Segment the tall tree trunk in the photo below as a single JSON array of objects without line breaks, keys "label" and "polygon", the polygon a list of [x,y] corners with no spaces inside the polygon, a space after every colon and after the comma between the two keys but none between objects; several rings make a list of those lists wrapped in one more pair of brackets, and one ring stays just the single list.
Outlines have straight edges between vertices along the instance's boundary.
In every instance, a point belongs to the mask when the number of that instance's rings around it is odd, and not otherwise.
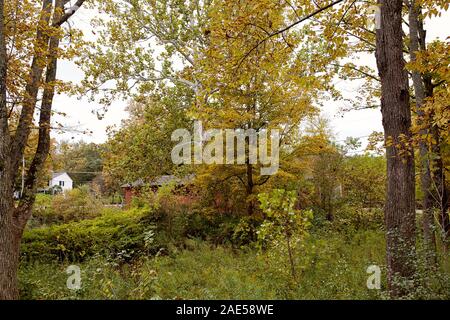
[{"label": "tall tree trunk", "polygon": [[6,99],[7,56],[4,29],[4,1],[0,0],[0,300],[7,299],[14,299],[18,297],[17,275],[18,257],[18,241],[14,226],[13,215],[14,204],[13,197],[13,179],[11,175],[11,164],[9,160],[10,150],[10,137],[8,125],[8,113]]},{"label": "tall tree trunk", "polygon": [[434,142],[432,146],[432,150],[431,151],[434,156],[431,166],[432,176],[432,188],[435,202],[434,203],[439,213],[439,225],[440,223],[444,251],[448,253],[448,248],[450,244],[450,218],[448,213],[449,203],[449,196],[445,180],[444,165],[442,160],[441,147],[440,149],[441,139],[439,129],[436,125],[433,125],[431,129]]},{"label": "tall tree trunk", "polygon": [[14,173],[18,171],[24,150],[31,130],[36,103],[44,69],[46,65],[46,55],[48,47],[49,37],[50,37],[47,30],[50,20],[52,9],[53,0],[42,0],[42,8],[36,34],[36,40],[33,58],[31,64],[29,76],[26,86],[19,122],[13,138],[13,143],[11,147],[11,157],[10,157],[12,165],[11,169]]},{"label": "tall tree trunk", "polygon": [[[429,129],[433,142],[430,147],[430,151],[432,158],[430,161],[431,183],[431,190],[433,206],[438,212],[439,223],[441,228],[440,233],[441,233],[445,251],[447,252],[450,244],[450,218],[448,214],[449,202],[449,193],[445,177],[445,171],[442,156],[441,145],[442,141],[439,128],[436,124],[429,123]],[[434,93],[434,86],[430,75],[423,75],[425,85],[426,97],[432,97]]]},{"label": "tall tree trunk", "polygon": [[18,169],[19,161],[22,157],[25,144],[28,138],[31,126],[38,91],[42,74],[45,65],[43,53],[48,47],[48,37],[42,28],[49,24],[52,4],[52,0],[43,0],[43,4],[36,39],[35,55],[31,65],[30,78],[27,83],[24,102],[13,144],[9,132],[6,101],[6,86],[5,82],[7,69],[6,56],[6,47],[4,33],[3,0],[0,4],[1,8],[0,52],[0,67],[2,74],[1,83],[1,114],[2,138],[0,149],[0,272],[0,299],[18,299],[17,273],[18,269],[20,243],[24,227],[26,223],[25,217],[29,215],[30,207],[26,215],[21,215],[25,211],[16,209],[13,196],[15,179]]},{"label": "tall tree trunk", "polygon": [[[42,169],[49,153],[51,140],[50,135],[51,118],[52,108],[55,91],[55,85],[57,69],[57,53],[60,41],[59,36],[51,36],[49,42],[49,60],[46,69],[45,84],[40,111],[39,122],[39,135],[37,149],[28,171],[24,185],[24,193],[20,200],[19,207],[23,210],[26,220],[31,214],[31,209],[35,199],[38,175]],[[59,21],[63,7],[63,0],[55,0],[55,6],[56,10],[53,19],[54,22]]]},{"label": "tall tree trunk", "polygon": [[[30,216],[35,197],[36,185],[37,178],[47,157],[50,146],[50,126],[51,112],[55,88],[57,64],[57,51],[59,44],[59,34],[49,33],[48,28],[52,11],[53,0],[42,0],[42,9],[37,29],[35,50],[30,69],[29,78],[26,85],[24,98],[18,126],[15,131],[14,137],[10,137],[8,122],[8,112],[6,102],[6,78],[7,68],[3,10],[4,6],[4,0],[0,0],[0,123],[0,263],[0,299],[18,299],[17,273],[19,264],[20,248],[20,243],[25,226]],[[36,151],[25,180],[25,189],[17,207],[14,203],[13,195],[15,178],[19,167],[19,160],[23,157],[24,148],[29,136],[38,94],[41,84],[43,71],[46,66],[46,76],[39,121],[39,139]],[[78,0],[74,6],[65,13],[64,8],[65,0],[56,0],[54,6],[60,10],[54,10],[52,26],[57,29],[73,15],[84,2],[84,0]]]},{"label": "tall tree trunk", "polygon": [[[413,71],[412,75],[415,97],[416,110],[418,118],[418,124],[422,127],[419,133],[419,151],[420,173],[421,189],[423,193],[422,208],[423,206],[423,215],[422,219],[424,242],[426,250],[427,261],[431,265],[436,264],[436,246],[434,228],[434,207],[435,202],[433,199],[432,180],[430,164],[430,156],[428,147],[425,138],[429,133],[429,126],[423,123],[424,115],[423,106],[426,95],[425,86],[422,75],[417,71]],[[425,33],[421,30],[419,39],[419,28],[423,29],[423,24],[419,22],[420,9],[415,0],[411,0],[409,4],[410,57],[411,61],[416,61],[416,53],[421,49],[426,49],[425,44]]]},{"label": "tall tree trunk", "polygon": [[3,0],[0,0],[0,135],[0,171],[4,170],[6,154],[9,143],[8,113],[6,102],[6,88],[7,66],[7,59],[5,38],[4,29],[4,4]]},{"label": "tall tree trunk", "polygon": [[[450,244],[450,218],[448,214],[449,202],[449,191],[446,182],[444,164],[442,160],[441,141],[440,130],[437,125],[429,124],[428,128],[435,143],[432,144],[431,149],[431,153],[434,155],[429,163],[431,175],[431,190],[433,197],[433,207],[439,210],[439,220],[442,228],[444,245],[445,250],[448,251],[448,247]],[[425,91],[425,97],[429,98],[433,96],[435,86],[432,82],[432,76],[428,74],[422,75]],[[426,31],[424,28],[424,24],[422,19],[418,19],[418,29],[420,49],[424,51],[427,49],[426,44]]]},{"label": "tall tree trunk", "polygon": [[[2,210],[2,218],[0,222],[0,272],[0,300],[7,300],[18,299],[19,295],[18,286],[17,275],[19,263],[19,250],[23,229],[17,222],[12,211],[10,210],[14,210],[13,204],[4,206],[3,207],[3,202],[0,210]],[[0,197],[4,196],[0,193]]]},{"label": "tall tree trunk", "polygon": [[414,157],[410,141],[411,113],[409,101],[409,92],[408,77],[403,56],[402,15],[402,0],[379,0],[381,15],[381,27],[377,32],[376,59],[381,82],[381,108],[386,145],[387,169],[387,187],[385,207],[386,241],[387,248],[388,286],[392,297],[399,297],[407,294],[411,288],[406,284],[412,279],[415,272],[415,196]]},{"label": "tall tree trunk", "polygon": [[[6,89],[7,67],[7,59],[5,38],[4,29],[4,1],[0,0],[0,179],[8,170],[8,158],[10,141],[10,137],[8,123],[8,110],[6,100]],[[2,179],[0,182],[0,193],[2,192],[6,181]],[[0,211],[0,219],[3,215],[3,211]]]}]

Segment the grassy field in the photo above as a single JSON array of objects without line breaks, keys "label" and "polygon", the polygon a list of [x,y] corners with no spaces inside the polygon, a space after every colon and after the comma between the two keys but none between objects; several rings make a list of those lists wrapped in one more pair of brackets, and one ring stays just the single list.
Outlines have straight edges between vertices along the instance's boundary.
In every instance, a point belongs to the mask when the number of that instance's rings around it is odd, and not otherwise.
[{"label": "grassy field", "polygon": [[[261,252],[255,249],[235,249],[225,246],[213,246],[205,241],[185,240],[185,249],[173,249],[170,254],[153,257],[142,257],[127,263],[119,263],[100,257],[93,257],[77,265],[81,268],[82,287],[77,291],[71,291],[65,286],[68,276],[65,271],[69,263],[24,262],[20,269],[21,295],[23,299],[379,299],[388,298],[385,292],[384,261],[384,237],[382,232],[374,231],[362,231],[346,237],[336,233],[328,234],[313,234],[299,246],[295,256],[297,271],[297,280],[292,279],[286,258],[273,252]],[[432,277],[422,277],[416,298],[424,298],[449,299],[450,283],[447,272],[435,272]],[[381,290],[367,290],[366,282],[369,275],[366,271],[368,266],[374,264],[380,266],[382,270],[383,281]]]}]

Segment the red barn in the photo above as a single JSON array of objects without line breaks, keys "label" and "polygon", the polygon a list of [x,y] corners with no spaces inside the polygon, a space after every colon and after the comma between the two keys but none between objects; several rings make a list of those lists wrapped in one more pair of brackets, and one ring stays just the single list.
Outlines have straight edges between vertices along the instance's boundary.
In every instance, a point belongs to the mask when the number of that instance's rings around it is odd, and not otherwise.
[{"label": "red barn", "polygon": [[171,183],[175,183],[176,188],[174,192],[178,199],[180,203],[184,204],[188,204],[192,202],[196,197],[192,194],[192,183],[195,175],[189,175],[182,178],[177,177],[172,175],[163,175],[150,180],[148,183],[145,183],[143,179],[139,179],[131,183],[128,183],[121,186],[124,194],[124,201],[126,206],[129,206],[135,196],[139,195],[140,191],[144,186],[148,186],[155,192],[162,186]]}]

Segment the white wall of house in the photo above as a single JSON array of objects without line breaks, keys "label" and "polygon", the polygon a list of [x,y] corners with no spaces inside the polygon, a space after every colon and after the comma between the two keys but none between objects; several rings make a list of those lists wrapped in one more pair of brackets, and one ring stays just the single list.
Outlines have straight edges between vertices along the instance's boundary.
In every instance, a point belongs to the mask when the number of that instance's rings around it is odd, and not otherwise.
[{"label": "white wall of house", "polygon": [[74,189],[73,188],[73,181],[70,177],[66,172],[62,172],[64,173],[54,173],[51,180],[49,182],[49,187],[60,186],[63,191],[70,190]]}]

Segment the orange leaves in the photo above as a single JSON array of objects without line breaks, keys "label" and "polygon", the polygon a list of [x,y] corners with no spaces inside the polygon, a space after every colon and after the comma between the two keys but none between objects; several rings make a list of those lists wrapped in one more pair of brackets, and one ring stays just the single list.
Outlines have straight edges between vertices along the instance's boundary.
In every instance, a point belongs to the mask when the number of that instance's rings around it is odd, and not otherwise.
[{"label": "orange leaves", "polygon": [[409,70],[418,72],[422,74],[428,74],[434,77],[438,81],[443,81],[450,82],[450,43],[447,41],[445,42],[437,40],[429,44],[426,51],[420,51],[416,53],[417,57],[415,62],[409,62],[407,66]]},{"label": "orange leaves", "polygon": [[[450,81],[450,42],[434,41],[428,45],[427,51],[417,51],[417,58],[415,62],[410,62],[407,66],[409,70],[418,72],[431,80],[432,94],[430,97],[426,98],[422,107],[422,114],[418,115],[412,129],[416,142],[421,141],[425,141],[428,147],[435,145],[448,143],[450,129],[449,125],[450,121],[450,89],[448,85]],[[433,128],[438,131],[442,141],[436,141],[430,132]]]},{"label": "orange leaves", "polygon": [[450,3],[446,0],[416,0],[416,4],[424,9],[424,13],[423,14],[424,18],[440,17],[442,13],[442,11],[446,11],[449,9]]}]

